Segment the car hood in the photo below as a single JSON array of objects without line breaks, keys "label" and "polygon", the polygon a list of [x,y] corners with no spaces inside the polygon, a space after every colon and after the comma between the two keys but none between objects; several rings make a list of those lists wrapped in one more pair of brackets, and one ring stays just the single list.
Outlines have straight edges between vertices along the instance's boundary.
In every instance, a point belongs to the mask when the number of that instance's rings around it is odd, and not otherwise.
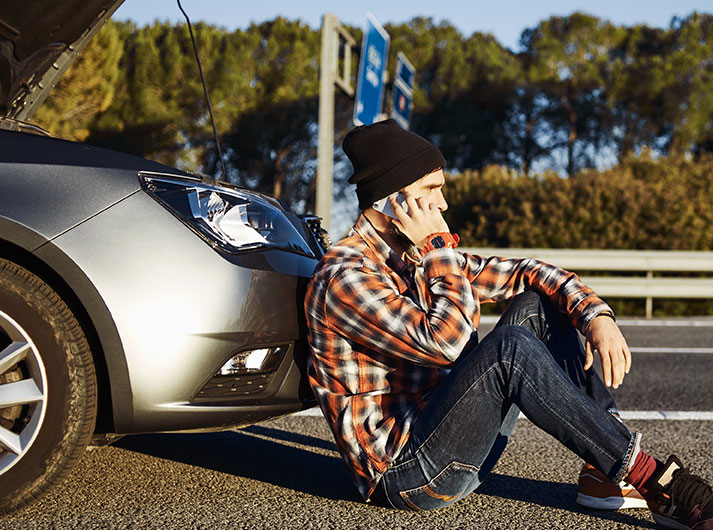
[{"label": "car hood", "polygon": [[71,63],[124,0],[0,0],[0,116],[22,120],[28,120],[44,100]]}]

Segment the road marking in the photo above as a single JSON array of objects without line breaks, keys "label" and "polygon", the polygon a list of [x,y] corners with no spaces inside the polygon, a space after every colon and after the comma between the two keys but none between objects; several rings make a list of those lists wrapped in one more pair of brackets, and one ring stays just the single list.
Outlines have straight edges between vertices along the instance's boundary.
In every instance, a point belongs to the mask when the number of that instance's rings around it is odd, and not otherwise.
[{"label": "road marking", "polygon": [[713,348],[701,348],[693,347],[689,348],[663,347],[630,347],[630,351],[633,353],[690,353],[713,354]]},{"label": "road marking", "polygon": [[[658,411],[633,410],[629,411],[619,411],[623,420],[667,420],[672,421],[676,420],[695,421],[713,421],[713,411]],[[322,417],[322,413],[319,408],[315,407],[300,412],[294,413],[293,416],[312,417]],[[526,418],[521,412],[520,419]]]},{"label": "road marking", "polygon": [[[692,320],[658,320],[636,319],[631,319],[621,318],[617,319],[618,326],[635,327],[713,327],[713,319],[704,317],[703,319]],[[480,324],[493,325],[497,323],[500,317],[499,315],[486,315],[481,317]]]},{"label": "road marking", "polygon": [[620,326],[643,327],[713,327],[713,319],[695,320],[657,320],[635,319],[618,319],[617,322]]},{"label": "road marking", "polygon": [[713,411],[637,411],[621,411],[621,417],[625,420],[682,420],[705,421],[713,421]]},{"label": "road marking", "polygon": [[314,417],[319,417],[323,416],[321,411],[322,410],[317,407],[313,407],[313,408],[308,409],[298,412],[292,414],[291,416]]}]

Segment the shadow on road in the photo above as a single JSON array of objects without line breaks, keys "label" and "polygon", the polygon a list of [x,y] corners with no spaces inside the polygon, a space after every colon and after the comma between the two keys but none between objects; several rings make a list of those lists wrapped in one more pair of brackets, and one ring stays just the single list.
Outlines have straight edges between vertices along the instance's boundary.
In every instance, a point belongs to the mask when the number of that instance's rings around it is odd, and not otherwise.
[{"label": "shadow on road", "polygon": [[596,518],[619,522],[637,526],[643,528],[658,528],[651,520],[637,516],[637,512],[641,514],[648,514],[648,510],[634,511],[620,511],[620,512],[585,509],[576,504],[577,488],[576,484],[545,481],[511,476],[495,473],[491,473],[475,493],[485,495],[535,504],[545,507],[556,508],[586,514]]},{"label": "shadow on road", "polygon": [[335,500],[361,501],[353,486],[343,463],[335,451],[333,456],[321,454],[302,448],[293,447],[268,438],[282,440],[323,449],[336,450],[334,445],[318,438],[265,427],[254,426],[242,431],[192,434],[154,434],[127,436],[115,443],[115,447],[238,476],[249,478],[313,495]]},{"label": "shadow on road", "polygon": [[[239,431],[198,434],[154,434],[127,436],[113,445],[120,448],[219,472],[252,479],[327,499],[362,503],[332,442],[316,437],[264,426],[255,425]],[[475,494],[518,501],[585,514],[596,518],[648,528],[658,528],[649,520],[637,516],[637,512],[618,512],[592,511],[579,508],[575,503],[576,484],[552,482],[491,473]],[[329,451],[333,454],[323,454],[309,450]],[[285,443],[298,444],[303,447],[294,447]]]},{"label": "shadow on road", "polygon": [[322,449],[337,452],[336,444],[330,440],[326,440],[317,437],[265,426],[261,425],[253,425],[242,429],[242,432],[246,432],[274,439],[313,447],[318,449]]}]

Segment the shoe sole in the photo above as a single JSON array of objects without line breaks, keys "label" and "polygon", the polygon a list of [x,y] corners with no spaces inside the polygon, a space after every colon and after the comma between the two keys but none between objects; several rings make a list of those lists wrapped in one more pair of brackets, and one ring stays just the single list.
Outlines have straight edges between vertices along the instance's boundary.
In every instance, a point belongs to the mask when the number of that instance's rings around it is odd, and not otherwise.
[{"label": "shoe sole", "polygon": [[646,501],[642,499],[623,497],[618,496],[603,498],[589,496],[579,493],[576,500],[577,503],[588,508],[606,510],[634,509],[641,508],[648,508]]},{"label": "shoe sole", "polygon": [[667,528],[671,528],[681,530],[691,530],[691,527],[682,524],[672,519],[652,512],[653,517],[656,523]]}]

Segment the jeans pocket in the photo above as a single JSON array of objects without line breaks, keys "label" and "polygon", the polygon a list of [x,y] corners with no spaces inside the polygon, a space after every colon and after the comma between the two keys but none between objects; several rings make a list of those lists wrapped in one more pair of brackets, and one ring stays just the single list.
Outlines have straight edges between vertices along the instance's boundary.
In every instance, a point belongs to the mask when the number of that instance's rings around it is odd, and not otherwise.
[{"label": "jeans pocket", "polygon": [[427,484],[417,488],[401,491],[400,496],[409,507],[415,510],[427,510],[445,507],[473,491],[478,486],[478,468],[474,466],[457,462],[452,462],[433,479]]}]

